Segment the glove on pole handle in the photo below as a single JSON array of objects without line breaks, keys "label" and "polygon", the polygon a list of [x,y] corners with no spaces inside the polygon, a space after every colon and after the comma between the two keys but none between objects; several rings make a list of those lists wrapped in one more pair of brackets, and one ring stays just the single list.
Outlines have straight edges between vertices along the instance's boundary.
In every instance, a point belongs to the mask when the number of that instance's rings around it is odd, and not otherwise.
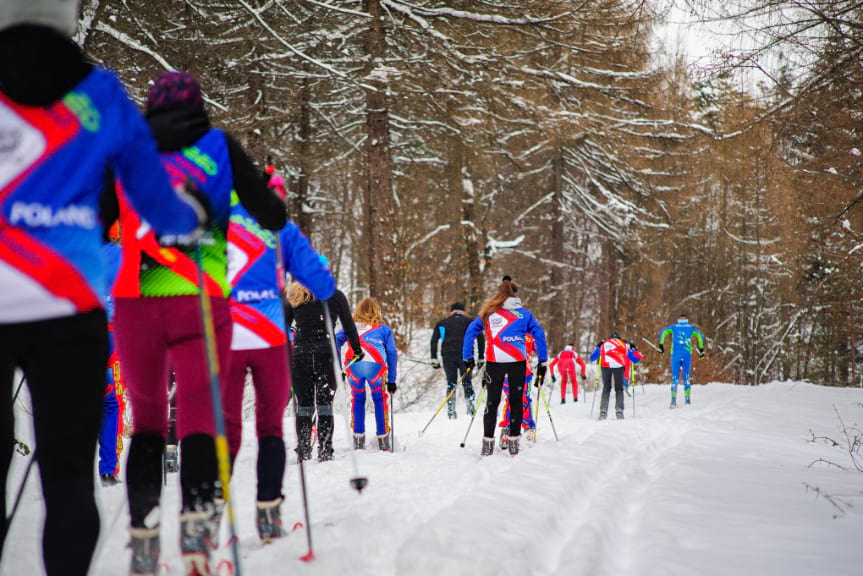
[{"label": "glove on pole handle", "polygon": [[459,378],[455,386],[448,394],[444,400],[434,413],[432,417],[423,429],[419,432],[419,436],[422,436],[435,418],[438,414],[443,408],[452,396],[457,390],[463,379],[472,369],[468,368]]},{"label": "glove on pole handle", "polygon": [[[324,313],[326,328],[330,345],[330,349],[332,358],[332,365],[334,372],[334,377],[341,386],[337,386],[337,391],[344,388],[344,382],[340,377],[341,372],[339,368],[339,355],[335,343],[335,338],[331,316],[328,303],[325,301],[321,302]],[[368,485],[368,478],[359,476],[357,461],[355,450],[350,450],[354,475],[350,480],[350,485],[360,493]],[[353,432],[348,419],[346,411],[342,410],[343,418],[349,439]]]},{"label": "glove on pole handle", "polygon": [[225,433],[224,415],[222,410],[221,393],[219,383],[219,366],[213,315],[209,295],[207,294],[202,259],[201,242],[195,244],[195,256],[197,272],[199,299],[207,365],[216,429],[216,435],[215,442],[219,476],[226,507],[226,515],[230,532],[230,538],[232,557],[236,576],[241,576],[240,556],[238,549],[238,540],[235,523],[233,500],[230,496],[230,459],[227,439]]}]

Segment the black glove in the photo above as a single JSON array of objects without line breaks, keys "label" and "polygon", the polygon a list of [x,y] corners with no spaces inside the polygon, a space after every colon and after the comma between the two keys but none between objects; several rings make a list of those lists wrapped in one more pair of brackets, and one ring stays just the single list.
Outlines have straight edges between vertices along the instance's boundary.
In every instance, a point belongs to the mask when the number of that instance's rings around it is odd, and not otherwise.
[{"label": "black glove", "polygon": [[432,358],[430,363],[433,369],[440,369],[441,365],[440,364],[436,358]]},{"label": "black glove", "polygon": [[365,353],[362,348],[358,349],[353,350],[353,357],[351,361],[353,363],[362,361],[365,356]]},{"label": "black glove", "polygon": [[397,384],[394,382],[388,382],[387,385],[387,390],[389,394],[394,394],[397,390]]},{"label": "black glove", "polygon": [[551,379],[552,383],[556,383],[556,379],[557,380],[555,376],[553,375],[552,374]]},{"label": "black glove", "polygon": [[542,387],[544,380],[547,370],[547,365],[543,362],[539,362],[536,368],[536,381],[537,387]]},{"label": "black glove", "polygon": [[665,352],[663,344],[659,344],[658,347],[659,353],[660,355],[664,355],[664,351]]},{"label": "black glove", "polygon": [[464,360],[465,368],[466,371],[471,371],[476,367],[476,363],[474,359],[473,358],[469,358]]},{"label": "black glove", "polygon": [[633,350],[638,350],[638,349],[635,343],[631,342],[630,343],[630,348]]},{"label": "black glove", "polygon": [[704,350],[703,348],[699,348],[698,350],[699,358],[702,359],[704,358]]},{"label": "black glove", "polygon": [[485,363],[484,359],[480,358],[478,361],[476,368],[477,371],[481,370],[483,367]]}]

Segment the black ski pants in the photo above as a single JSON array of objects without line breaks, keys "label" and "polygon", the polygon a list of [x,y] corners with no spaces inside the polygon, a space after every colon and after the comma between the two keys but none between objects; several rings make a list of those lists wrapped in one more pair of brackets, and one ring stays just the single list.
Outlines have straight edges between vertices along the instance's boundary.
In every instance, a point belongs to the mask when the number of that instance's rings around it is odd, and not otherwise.
[{"label": "black ski pants", "polygon": [[483,418],[484,434],[485,438],[493,438],[497,421],[498,407],[501,400],[504,377],[508,380],[509,390],[508,396],[510,408],[510,436],[518,436],[521,432],[523,409],[523,390],[525,382],[526,368],[526,361],[504,363],[486,362],[485,369],[484,383],[487,388],[487,402]]},{"label": "black ski pants", "polygon": [[317,411],[318,457],[322,460],[332,459],[333,410],[332,405],[336,390],[336,382],[329,342],[323,340],[310,343],[297,342],[292,354],[292,381],[297,404],[297,417],[296,421],[298,440],[298,454],[308,460],[312,450],[311,437],[314,415]]},{"label": "black ski pants", "polygon": [[611,387],[613,382],[615,393],[615,411],[621,413],[624,411],[624,393],[623,389],[624,371],[623,367],[614,368],[606,367],[602,367],[601,372],[603,383],[602,394],[600,408],[600,415],[607,414],[610,398]]},{"label": "black ski pants", "polygon": [[[474,408],[474,390],[471,379],[471,373],[466,372],[466,368],[460,352],[456,353],[444,353],[442,356],[442,363],[447,381],[447,387],[446,392],[448,396],[457,386],[460,377],[461,378],[468,415],[472,415]],[[456,413],[456,398],[457,392],[453,392],[448,401],[448,413],[452,418]]]},{"label": "black ski pants", "polygon": [[[31,398],[35,436],[35,450],[30,457],[37,459],[46,511],[42,545],[45,570],[48,575],[85,576],[88,571],[99,533],[99,515],[94,496],[94,469],[97,439],[101,424],[105,374],[108,356],[108,339],[105,312],[98,310],[74,316],[34,322],[0,325],[0,481],[11,502],[18,487],[6,487],[13,453],[14,416],[12,399],[16,366],[23,371]],[[5,541],[6,498],[0,498],[0,512],[4,521],[0,531],[0,549]],[[34,565],[32,574],[41,572]]]}]

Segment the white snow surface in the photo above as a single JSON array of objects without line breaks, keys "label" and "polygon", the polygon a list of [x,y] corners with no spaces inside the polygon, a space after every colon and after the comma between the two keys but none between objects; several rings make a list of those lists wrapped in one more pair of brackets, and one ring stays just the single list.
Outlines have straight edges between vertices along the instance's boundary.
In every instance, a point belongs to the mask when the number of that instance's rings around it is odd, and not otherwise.
[{"label": "white snow surface", "polygon": [[[627,397],[626,420],[598,421],[590,416],[592,393],[582,391],[581,403],[560,405],[558,390],[553,390],[550,411],[560,439],[556,441],[544,408],[538,420],[538,440],[514,458],[497,450],[492,457],[480,458],[481,417],[473,423],[465,448],[458,447],[470,422],[460,397],[458,419],[449,421],[443,409],[421,437],[418,432],[429,422],[434,409],[400,412],[396,401],[394,453],[381,453],[375,447],[356,453],[356,472],[342,417],[336,420],[336,461],[305,464],[315,560],[301,562],[309,547],[303,527],[267,546],[259,542],[254,525],[256,443],[253,422],[248,421],[232,485],[236,506],[243,574],[460,576],[547,575],[585,576],[758,575],[863,574],[859,536],[863,531],[863,473],[855,470],[848,451],[811,437],[826,436],[843,444],[842,425],[862,427],[863,393],[858,389],[820,387],[804,383],[774,383],[755,388],[713,383],[693,388],[693,405],[670,410],[668,385],[638,386],[635,410]],[[41,526],[44,512],[36,474],[32,474],[9,536],[0,575],[40,574]],[[103,528],[91,575],[128,574],[126,495],[122,486],[97,489]],[[162,556],[169,574],[182,574],[177,536],[178,476],[173,474],[163,492]],[[303,519],[297,464],[290,458],[284,486],[283,522],[288,529]],[[26,458],[15,454],[6,497],[10,502],[23,474]],[[348,480],[359,475],[369,480],[362,494],[352,489]],[[288,445],[294,445],[293,418],[285,417]],[[18,437],[26,436],[30,423],[19,413]],[[373,428],[373,415],[367,414],[367,427]],[[228,539],[223,521],[222,540]]]}]

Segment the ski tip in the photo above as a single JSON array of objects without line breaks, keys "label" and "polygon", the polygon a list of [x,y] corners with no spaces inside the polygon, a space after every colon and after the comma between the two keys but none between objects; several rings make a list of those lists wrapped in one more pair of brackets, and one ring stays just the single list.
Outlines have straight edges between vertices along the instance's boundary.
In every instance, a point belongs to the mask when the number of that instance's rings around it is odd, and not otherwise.
[{"label": "ski tip", "polygon": [[300,560],[304,562],[310,562],[314,560],[315,556],[312,550],[308,550],[310,551],[306,554],[300,557]]},{"label": "ski tip", "polygon": [[304,525],[303,523],[298,521],[293,524],[291,531],[294,532],[299,529],[304,527]]},{"label": "ski tip", "polygon": [[219,562],[217,566],[216,573],[219,576],[233,576],[234,572],[234,565],[230,560],[224,559]]}]

